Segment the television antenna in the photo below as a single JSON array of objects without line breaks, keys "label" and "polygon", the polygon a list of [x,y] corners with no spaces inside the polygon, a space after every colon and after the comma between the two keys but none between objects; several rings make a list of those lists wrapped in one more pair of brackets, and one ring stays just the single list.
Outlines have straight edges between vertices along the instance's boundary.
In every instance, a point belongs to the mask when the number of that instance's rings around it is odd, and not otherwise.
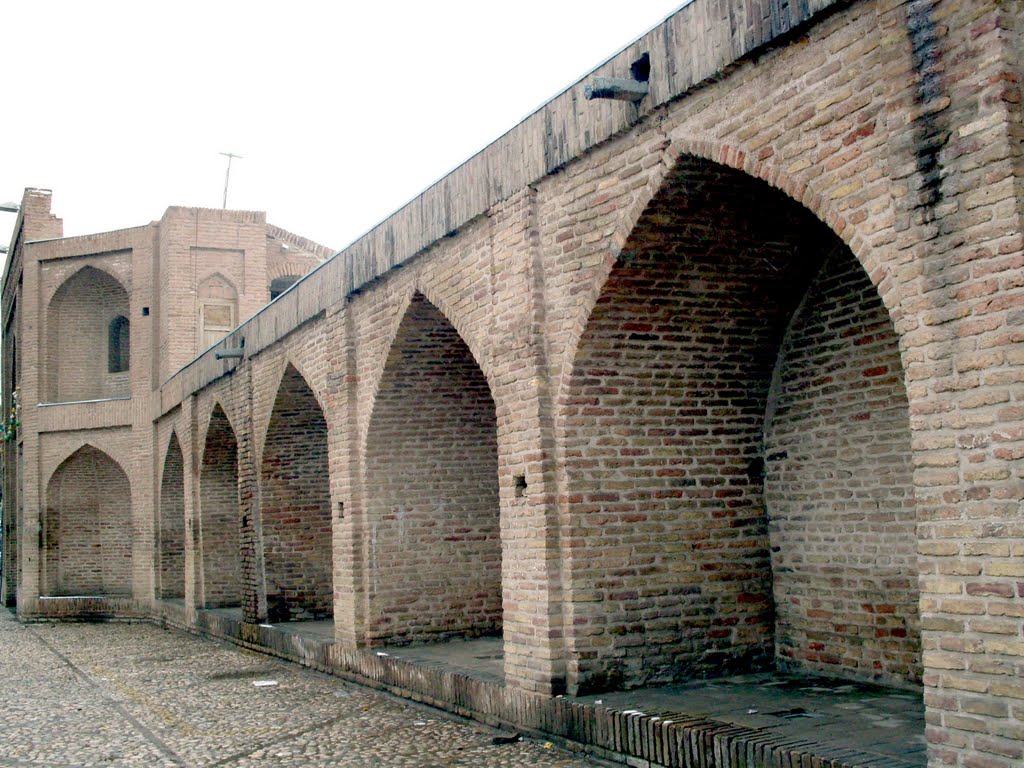
[{"label": "television antenna", "polygon": [[227,209],[227,202],[230,174],[232,159],[238,158],[243,160],[242,156],[229,152],[221,152],[220,154],[227,157],[227,163],[224,188],[222,208]]}]

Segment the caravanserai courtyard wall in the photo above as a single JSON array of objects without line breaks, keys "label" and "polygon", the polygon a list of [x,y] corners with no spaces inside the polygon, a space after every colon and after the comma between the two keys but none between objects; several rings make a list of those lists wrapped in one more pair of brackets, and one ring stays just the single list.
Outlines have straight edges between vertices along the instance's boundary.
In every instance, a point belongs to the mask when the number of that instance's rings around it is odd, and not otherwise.
[{"label": "caravanserai courtyard wall", "polygon": [[[155,390],[151,455],[125,449],[114,460],[152,463],[153,488],[132,497],[137,529],[184,537],[180,550],[139,532],[134,539],[134,611],[179,594],[191,623],[207,608],[235,608],[245,625],[331,618],[340,649],[501,633],[506,687],[546,694],[596,692],[783,666],[912,688],[923,684],[931,764],[1007,768],[1024,757],[1024,531],[1022,527],[1024,251],[1020,2],[824,2],[800,9],[696,0],[305,278]],[[582,99],[595,76],[645,79],[650,92],[639,104]],[[19,612],[42,611],[38,581],[24,576]],[[33,537],[21,537],[20,561],[33,563]]]}]

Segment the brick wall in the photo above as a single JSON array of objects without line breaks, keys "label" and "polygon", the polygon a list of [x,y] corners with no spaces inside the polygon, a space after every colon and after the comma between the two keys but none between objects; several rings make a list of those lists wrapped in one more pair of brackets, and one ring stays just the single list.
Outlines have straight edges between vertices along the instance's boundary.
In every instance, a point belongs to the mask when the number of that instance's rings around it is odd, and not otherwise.
[{"label": "brick wall", "polygon": [[166,599],[184,599],[185,581],[185,484],[183,455],[177,435],[172,433],[166,453],[160,486],[158,551],[159,555],[159,597]]},{"label": "brick wall", "polygon": [[260,509],[268,618],[272,623],[297,619],[331,617],[333,608],[330,499],[329,492],[326,421],[317,399],[300,373],[290,364],[284,372],[271,413],[260,466]]},{"label": "brick wall", "polygon": [[200,470],[199,489],[200,520],[198,537],[202,572],[202,591],[195,601],[204,607],[236,606],[241,604],[240,581],[240,536],[241,524],[239,511],[237,442],[234,431],[219,403],[214,407],[206,430]]},{"label": "brick wall", "polygon": [[132,594],[132,563],[133,533],[131,499],[128,479],[123,470],[105,453],[87,445],[77,451],[60,465],[47,484],[42,567],[43,594],[60,595],[94,595],[123,596]]},{"label": "brick wall", "polygon": [[908,405],[896,334],[875,288],[847,248],[838,244],[811,285],[789,328],[777,365],[766,428],[764,453],[766,460],[765,496],[770,525],[776,618],[776,654],[818,671],[898,682],[920,682],[920,641],[916,519],[914,503]]},{"label": "brick wall", "polygon": [[435,307],[418,294],[411,303],[394,338],[376,394],[365,455],[366,551],[370,582],[367,588],[367,634],[371,642],[399,642],[488,633],[501,629],[501,546],[499,520],[495,408],[486,379],[459,334]]}]

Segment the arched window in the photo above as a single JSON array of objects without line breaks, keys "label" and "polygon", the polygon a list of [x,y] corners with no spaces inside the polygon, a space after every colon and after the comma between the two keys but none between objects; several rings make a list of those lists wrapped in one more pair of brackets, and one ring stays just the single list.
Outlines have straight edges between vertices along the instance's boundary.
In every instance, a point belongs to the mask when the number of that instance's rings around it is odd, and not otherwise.
[{"label": "arched window", "polygon": [[128,371],[130,362],[130,351],[129,334],[130,326],[129,321],[124,315],[120,315],[111,320],[108,330],[108,373],[116,373]]}]

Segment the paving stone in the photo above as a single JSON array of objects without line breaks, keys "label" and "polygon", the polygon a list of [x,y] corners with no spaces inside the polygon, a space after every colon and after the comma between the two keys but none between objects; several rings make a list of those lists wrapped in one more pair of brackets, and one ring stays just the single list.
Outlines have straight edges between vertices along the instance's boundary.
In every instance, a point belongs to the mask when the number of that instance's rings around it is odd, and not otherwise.
[{"label": "paving stone", "polygon": [[18,624],[10,613],[0,610],[0,672],[6,681],[5,702],[0,711],[0,766],[46,766],[50,768],[105,766],[274,766],[289,767],[338,766],[496,766],[500,768],[598,765],[589,759],[529,740],[497,745],[492,741],[497,732],[480,725],[458,721],[441,713],[290,664],[230,646],[147,624]]}]

